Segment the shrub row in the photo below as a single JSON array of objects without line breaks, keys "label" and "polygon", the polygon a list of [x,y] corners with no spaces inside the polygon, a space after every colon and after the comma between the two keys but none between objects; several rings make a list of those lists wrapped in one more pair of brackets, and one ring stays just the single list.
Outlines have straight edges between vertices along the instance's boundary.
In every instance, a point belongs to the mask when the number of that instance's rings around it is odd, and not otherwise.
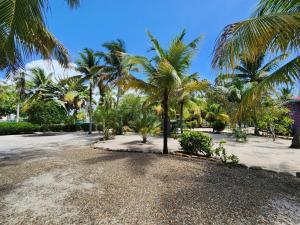
[{"label": "shrub row", "polygon": [[[17,123],[13,122],[1,122],[0,125],[0,135],[4,135],[23,134],[28,134],[36,132],[74,132],[83,130],[83,131],[87,132],[89,129],[89,125],[88,123],[75,125],[38,125],[27,122],[21,122]],[[93,123],[93,131],[100,130],[102,129],[98,125],[97,130],[95,125]]]},{"label": "shrub row", "polygon": [[21,134],[28,134],[33,133],[39,131],[40,127],[41,126],[37,125],[26,122],[12,123],[14,122],[1,122],[0,125],[0,135],[4,135]]}]

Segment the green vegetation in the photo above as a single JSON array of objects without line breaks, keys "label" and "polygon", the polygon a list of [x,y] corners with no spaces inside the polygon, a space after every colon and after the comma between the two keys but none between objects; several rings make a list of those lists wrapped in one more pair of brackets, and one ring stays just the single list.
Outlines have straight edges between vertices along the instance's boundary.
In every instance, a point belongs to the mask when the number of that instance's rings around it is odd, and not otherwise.
[{"label": "green vegetation", "polygon": [[26,112],[28,115],[28,121],[35,124],[41,124],[39,125],[46,124],[59,124],[63,123],[67,119],[67,115],[65,110],[54,102],[49,102],[37,101],[30,104],[30,105]]},{"label": "green vegetation", "polygon": [[[237,141],[245,141],[248,135],[243,129],[249,127],[255,127],[255,135],[270,135],[275,139],[277,135],[292,136],[291,127],[293,122],[284,103],[292,97],[294,82],[300,77],[298,49],[299,11],[300,5],[299,1],[267,0],[260,0],[256,10],[250,19],[227,26],[217,41],[212,66],[218,70],[219,74],[214,83],[200,79],[199,73],[191,71],[192,60],[197,52],[202,35],[189,42],[185,42],[186,34],[185,30],[173,39],[166,49],[149,31],[148,36],[152,45],[150,57],[136,56],[127,53],[125,42],[120,39],[105,42],[99,50],[84,48],[76,61],[78,75],[70,77],[64,76],[54,79],[52,74],[47,74],[42,68],[35,68],[25,71],[20,68],[25,58],[37,52],[45,58],[55,57],[65,66],[69,64],[68,53],[46,28],[43,15],[48,9],[47,1],[26,2],[3,0],[0,6],[6,10],[0,10],[1,34],[5,34],[0,45],[0,69],[14,72],[10,78],[11,84],[0,83],[0,118],[16,113],[16,122],[22,120],[41,125],[41,131],[74,131],[84,129],[90,134],[97,128],[103,131],[104,139],[109,139],[113,135],[122,135],[124,130],[140,132],[145,143],[149,135],[154,135],[161,128],[163,136],[163,153],[168,154],[168,137],[172,135],[176,138],[181,132],[182,140],[195,134],[195,141],[199,139],[198,134],[186,132],[185,128],[192,129],[202,127],[212,127],[214,132],[220,132],[226,128],[232,128]],[[292,147],[300,148],[300,129],[293,133]],[[68,3],[71,8],[78,6],[81,1],[71,0]],[[145,73],[146,79],[137,79],[135,73]],[[225,162],[227,156],[220,151]],[[27,24],[33,24],[29,31]],[[133,94],[127,91],[137,91]],[[82,126],[76,125],[83,122]],[[271,60],[267,61],[268,56]]]},{"label": "green vegetation", "polygon": [[180,144],[184,152],[190,154],[198,155],[199,153],[202,154],[207,155],[205,156],[209,157],[213,155],[213,141],[211,137],[207,134],[200,132],[192,131],[188,131],[190,132],[184,132],[181,136],[180,140]]},{"label": "green vegetation", "polygon": [[26,122],[20,122],[16,123],[8,122],[1,122],[0,125],[0,135],[4,135],[23,134],[28,134],[33,133],[37,131],[39,131],[40,127],[41,126],[33,124]]}]

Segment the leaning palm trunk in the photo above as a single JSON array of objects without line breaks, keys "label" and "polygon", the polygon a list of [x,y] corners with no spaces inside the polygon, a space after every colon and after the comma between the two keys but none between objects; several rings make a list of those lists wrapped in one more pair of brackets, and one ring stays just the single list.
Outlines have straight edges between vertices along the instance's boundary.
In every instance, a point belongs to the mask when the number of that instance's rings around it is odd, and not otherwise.
[{"label": "leaning palm trunk", "polygon": [[292,142],[292,146],[291,144],[290,148],[295,148],[300,149],[300,126],[298,126],[300,125],[296,126],[294,132]]},{"label": "leaning palm trunk", "polygon": [[88,134],[92,134],[92,84],[90,84],[89,91],[89,101],[90,99],[89,106],[89,113],[88,111],[89,115],[89,130]]},{"label": "leaning palm trunk", "polygon": [[163,154],[168,154],[168,139],[169,121],[168,112],[169,108],[168,101],[168,93],[166,93],[164,94],[163,107],[163,139]]}]

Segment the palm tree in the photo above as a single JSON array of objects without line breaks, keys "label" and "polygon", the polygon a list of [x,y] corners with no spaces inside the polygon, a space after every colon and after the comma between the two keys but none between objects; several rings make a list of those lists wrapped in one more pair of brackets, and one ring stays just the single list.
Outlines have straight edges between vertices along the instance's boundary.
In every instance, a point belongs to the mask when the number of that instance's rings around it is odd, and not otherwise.
[{"label": "palm tree", "polygon": [[180,86],[176,92],[176,99],[179,103],[180,111],[179,109],[180,121],[179,125],[181,133],[183,133],[183,117],[184,107],[189,104],[189,105],[193,104],[193,94],[198,91],[200,91],[204,89],[209,85],[206,81],[200,82],[198,79],[198,74],[196,73],[191,75],[182,77],[182,81]]},{"label": "palm tree", "polygon": [[16,122],[19,122],[20,112],[20,106],[21,102],[24,97],[25,93],[26,80],[25,79],[26,73],[23,71],[22,71],[17,75],[19,76],[14,77],[14,81],[15,81],[17,95],[16,97],[17,103],[16,118]]},{"label": "palm tree", "polygon": [[122,90],[122,86],[124,82],[124,81],[129,75],[129,69],[132,70],[132,66],[130,65],[126,65],[123,63],[123,59],[126,54],[126,49],[124,40],[118,39],[115,41],[107,42],[102,45],[108,52],[99,52],[100,55],[104,61],[105,65],[102,71],[107,74],[108,74],[109,78],[108,77],[108,82],[113,82],[116,87],[117,85],[117,93],[116,106],[118,107],[121,95]]},{"label": "palm tree", "polygon": [[[205,119],[208,122],[212,123],[217,121],[224,122],[229,122],[229,116],[227,115],[219,104],[211,104],[207,109],[207,113]],[[215,131],[213,127],[213,132]]]},{"label": "palm tree", "polygon": [[[53,56],[61,63],[67,67],[69,61],[69,57],[67,51],[63,46],[47,29],[45,23],[45,14],[49,9],[48,0],[42,0],[37,1],[27,0],[1,0],[0,3],[0,61],[0,70],[6,70],[8,74],[11,71],[15,71],[20,67],[24,66],[24,57],[29,57],[38,53],[45,58],[49,58]],[[72,9],[80,4],[80,0],[65,0]]]},{"label": "palm tree", "polygon": [[[249,95],[255,90],[256,86],[265,81],[270,76],[271,72],[278,68],[281,61],[287,57],[287,55],[283,54],[276,57],[268,62],[264,64],[265,58],[265,54],[261,54],[251,59],[250,58],[242,57],[239,65],[234,68],[234,72],[233,76],[239,78],[246,84],[250,84],[251,86],[248,93],[246,90],[244,97],[241,102],[249,100]],[[253,118],[255,129],[255,135],[259,135],[258,125],[257,118],[256,113],[257,115],[257,108],[258,102],[254,103],[256,104],[252,104],[253,112]],[[269,90],[265,91],[261,91],[260,94],[265,93]]]},{"label": "palm tree", "polygon": [[163,49],[157,39],[149,32],[148,33],[149,38],[156,53],[156,55],[150,60],[144,57],[136,56],[127,57],[127,62],[131,65],[139,65],[148,77],[147,82],[136,78],[131,78],[129,85],[142,90],[149,95],[149,99],[156,101],[159,100],[163,109],[163,154],[168,154],[168,148],[169,118],[169,102],[172,94],[181,85],[181,77],[186,74],[191,64],[191,60],[194,54],[201,37],[196,39],[187,45],[183,43],[183,39],[186,34],[184,30],[181,34],[174,39],[168,49]]},{"label": "palm tree", "polygon": [[53,75],[53,73],[46,74],[46,72],[41,68],[38,67],[30,69],[29,73],[29,77],[31,78],[29,82],[29,99],[28,97],[27,101],[33,101],[37,99],[43,98],[46,99],[48,90],[49,89],[49,85],[53,83],[52,77]]},{"label": "palm tree", "polygon": [[71,77],[67,77],[59,80],[57,84],[55,85],[57,89],[53,92],[54,94],[53,99],[59,100],[63,104],[69,115],[72,111],[73,113],[74,121],[76,121],[76,118],[78,110],[82,108],[88,100],[88,94],[86,89],[84,85],[83,78],[80,76],[75,76]]},{"label": "palm tree", "polygon": [[[267,51],[272,53],[276,52],[293,52],[295,56],[288,62],[276,70],[265,79],[260,84],[256,85],[248,95],[252,100],[263,91],[278,84],[285,83],[290,83],[295,81],[300,78],[300,58],[299,53],[300,39],[299,35],[300,27],[300,1],[274,0],[260,0],[256,10],[252,18],[226,26],[217,43],[212,66],[222,68],[233,68],[236,63],[240,58],[241,55],[251,59],[263,54]],[[299,129],[295,132],[291,147],[300,148],[300,126]]]},{"label": "palm tree", "polygon": [[80,52],[80,57],[77,61],[77,66],[78,64],[77,70],[82,73],[82,76],[83,80],[87,81],[89,86],[89,107],[88,111],[89,115],[89,132],[87,133],[91,134],[92,132],[92,111],[93,111],[92,107],[93,95],[93,91],[94,87],[98,84],[99,80],[103,79],[101,76],[101,72],[102,66],[100,66],[100,59],[98,54],[96,53],[91,49],[85,48],[81,54]]}]

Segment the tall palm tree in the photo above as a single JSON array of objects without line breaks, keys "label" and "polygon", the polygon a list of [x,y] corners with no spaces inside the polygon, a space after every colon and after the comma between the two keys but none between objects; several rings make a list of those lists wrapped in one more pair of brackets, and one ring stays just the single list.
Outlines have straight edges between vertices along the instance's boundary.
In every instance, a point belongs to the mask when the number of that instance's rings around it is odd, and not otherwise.
[{"label": "tall palm tree", "polygon": [[80,57],[77,61],[77,65],[78,65],[77,69],[82,75],[83,80],[87,81],[89,86],[89,107],[88,111],[89,115],[89,132],[87,133],[91,134],[92,132],[92,114],[93,110],[92,106],[93,98],[93,90],[94,88],[102,78],[101,75],[101,71],[102,67],[100,64],[100,59],[98,54],[91,49],[86,48],[80,53]]},{"label": "tall palm tree", "polygon": [[189,44],[184,44],[183,39],[186,33],[184,31],[172,41],[168,49],[163,49],[157,39],[148,31],[148,35],[151,41],[154,51],[155,49],[156,54],[151,60],[144,57],[136,56],[127,57],[127,62],[132,65],[132,64],[139,65],[148,77],[147,82],[136,78],[131,78],[129,85],[133,87],[141,89],[151,97],[149,98],[155,101],[159,100],[162,106],[163,110],[163,154],[168,154],[168,147],[169,115],[169,103],[172,93],[181,85],[181,77],[186,74],[191,64],[191,60],[195,52],[197,45],[201,39],[201,37],[197,38]]},{"label": "tall palm tree", "polygon": [[[24,57],[35,55],[37,53],[46,58],[53,56],[61,63],[67,66],[69,59],[67,51],[63,46],[47,29],[45,22],[45,14],[49,9],[48,0],[42,0],[35,1],[31,0],[1,0],[0,5],[0,70],[5,70],[8,72],[15,71],[20,67],[24,66]],[[80,0],[65,0],[72,9],[80,4]]]},{"label": "tall palm tree", "polygon": [[122,39],[118,39],[115,41],[107,42],[102,45],[107,51],[108,52],[99,52],[100,55],[104,61],[105,65],[102,71],[108,75],[109,77],[108,82],[112,82],[116,87],[117,85],[117,93],[116,106],[118,107],[121,95],[122,90],[122,86],[124,82],[124,81],[129,75],[129,69],[132,70],[131,66],[123,63],[124,56],[126,55],[126,50],[125,43]]},{"label": "tall palm tree", "polygon": [[[232,24],[226,26],[217,43],[215,50],[213,61],[213,66],[221,68],[233,68],[235,64],[239,61],[241,55],[248,58],[253,59],[258,55],[262,55],[267,51],[271,53],[285,52],[293,52],[294,56],[291,60],[276,70],[272,73],[252,90],[249,95],[252,100],[264,90],[282,83],[290,83],[295,81],[300,78],[300,58],[299,54],[300,40],[299,32],[300,30],[300,1],[274,0],[260,0],[256,10],[250,19]],[[292,147],[300,148],[300,126],[293,135]]]}]

